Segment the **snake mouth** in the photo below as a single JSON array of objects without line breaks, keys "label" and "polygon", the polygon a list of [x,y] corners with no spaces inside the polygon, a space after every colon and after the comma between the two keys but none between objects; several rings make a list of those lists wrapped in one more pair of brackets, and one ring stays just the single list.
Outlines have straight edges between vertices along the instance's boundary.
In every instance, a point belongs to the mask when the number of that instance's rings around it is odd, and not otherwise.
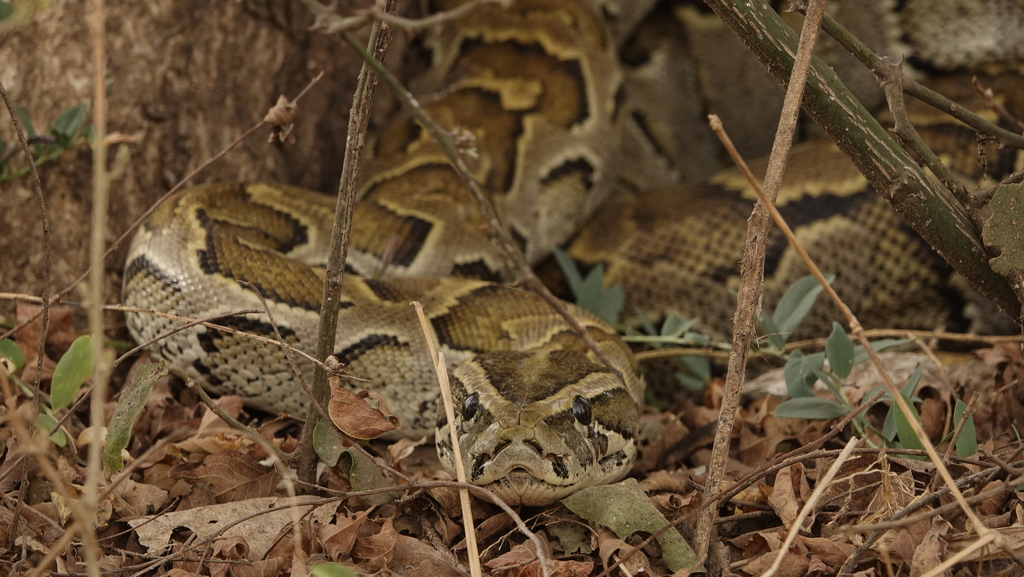
[{"label": "snake mouth", "polygon": [[524,468],[516,467],[503,476],[484,486],[510,505],[541,506],[548,505],[575,492],[578,488],[577,484],[564,485],[551,483],[536,476]]}]

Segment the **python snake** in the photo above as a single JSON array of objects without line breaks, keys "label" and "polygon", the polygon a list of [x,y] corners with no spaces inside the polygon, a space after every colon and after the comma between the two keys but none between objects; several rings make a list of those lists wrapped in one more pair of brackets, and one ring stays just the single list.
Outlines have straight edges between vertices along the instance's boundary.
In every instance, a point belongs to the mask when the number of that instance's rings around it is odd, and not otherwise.
[{"label": "python snake", "polygon": [[[443,465],[454,468],[447,428],[455,426],[469,480],[491,489],[511,503],[547,504],[582,487],[619,479],[627,473],[636,454],[638,421],[646,385],[634,356],[612,328],[592,314],[569,307],[612,363],[605,367],[566,323],[535,295],[497,284],[501,261],[472,198],[436,143],[412,119],[393,123],[380,134],[365,165],[360,202],[355,210],[348,270],[340,305],[339,328],[333,350],[354,376],[367,377],[402,423],[404,437],[434,433]],[[669,294],[685,303],[677,312],[729,311],[728,288],[749,203],[699,194],[702,187],[619,194],[606,203],[613,190],[643,170],[614,168],[628,118],[614,39],[588,6],[570,0],[518,0],[510,9],[484,4],[467,17],[427,35],[432,65],[413,85],[417,94],[430,94],[424,109],[445,129],[462,136],[473,174],[530,262],[537,263],[590,219],[569,250],[584,264],[608,263],[610,280],[628,285],[635,306],[650,311]],[[166,202],[141,227],[129,251],[122,296],[126,305],[203,319],[243,308],[262,308],[256,290],[264,296],[286,341],[308,351],[314,344],[334,201],[307,191],[277,184],[222,184],[189,188]],[[836,267],[862,272],[880,264],[896,275],[846,276],[866,299],[858,304],[890,322],[895,314],[916,327],[940,322],[942,279],[929,253],[869,191],[838,150],[809,148],[804,164],[836,169],[802,181],[819,184],[809,201],[793,200],[809,231],[829,250],[840,237],[844,242],[875,243],[883,252],[837,250]],[[254,408],[301,415],[306,403],[282,350],[198,326],[161,339],[154,349],[217,394],[239,394]],[[457,412],[455,424],[436,416],[437,395],[432,363],[409,301],[422,301],[433,338],[448,359]],[[172,331],[176,323],[147,315],[127,314],[128,330],[141,343]],[[265,315],[249,314],[220,322],[257,335],[274,336]],[[798,267],[777,243],[769,275],[786,285]],[[841,222],[822,217],[815,199],[843,197]],[[704,186],[736,191],[735,177],[725,173]],[[686,225],[663,230],[662,223],[682,219]],[[387,261],[386,278],[373,279]],[[920,294],[907,301],[907,285]],[[443,11],[457,1],[435,3]],[[671,179],[650,175],[654,183]]]}]

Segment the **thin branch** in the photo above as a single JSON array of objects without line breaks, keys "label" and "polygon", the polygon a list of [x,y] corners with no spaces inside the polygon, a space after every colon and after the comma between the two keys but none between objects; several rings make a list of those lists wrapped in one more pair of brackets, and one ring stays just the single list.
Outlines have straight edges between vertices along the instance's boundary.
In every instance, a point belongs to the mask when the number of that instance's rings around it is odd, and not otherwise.
[{"label": "thin branch", "polygon": [[903,85],[907,80],[902,71],[901,63],[893,63],[883,58],[873,70],[882,88],[889,108],[894,120],[893,133],[917,155],[939,180],[965,208],[969,207],[969,196],[966,188],[951,172],[932,150],[926,144],[910,121],[903,96],[904,92]]},{"label": "thin branch", "polygon": [[830,486],[832,480],[849,457],[859,440],[855,437],[849,440],[847,444],[829,468],[823,478],[817,480],[813,493],[803,506],[787,531],[787,535],[783,543],[778,549],[772,565],[761,577],[774,577],[795,540],[801,532],[803,522],[814,508],[826,489]]},{"label": "thin branch", "polygon": [[[1012,132],[990,122],[944,96],[922,85],[914,79],[901,75],[900,88],[906,93],[942,112],[948,114],[980,132],[995,137],[1000,146],[1006,146],[1020,149],[1024,148],[1024,136]],[[859,40],[827,13],[822,20],[822,29],[867,67],[874,72],[889,64],[885,58],[880,56]]]},{"label": "thin branch", "polygon": [[471,0],[448,11],[441,11],[421,18],[413,19],[396,16],[393,9],[381,6],[382,1],[378,1],[372,8],[355,11],[348,17],[338,17],[333,11],[333,5],[323,5],[316,2],[307,2],[306,6],[315,17],[313,28],[320,28],[330,34],[359,29],[372,22],[379,21],[410,31],[414,31],[436,26],[466,16],[478,6],[487,3],[496,3],[507,6],[511,0]]},{"label": "thin branch", "polygon": [[[369,118],[378,80],[364,62],[359,74],[350,112],[346,143],[335,211],[335,218],[330,240],[323,290],[315,356],[321,362],[325,361],[335,345],[339,304],[342,291],[354,209],[360,172],[360,160],[365,141]],[[311,397],[311,408],[303,428],[296,464],[299,479],[310,483],[314,482],[318,457],[313,447],[313,432],[321,416],[316,407],[328,404],[330,395],[326,373],[318,362],[314,370]],[[378,22],[371,31],[369,45],[376,57],[383,58],[392,37],[391,28]],[[394,12],[395,0],[388,0],[388,9]]]},{"label": "thin branch", "polygon": [[[955,333],[940,331],[906,330],[902,329],[867,329],[863,332],[869,338],[887,338],[936,339],[942,341],[995,345],[1001,343],[1021,343],[1022,335],[981,335],[970,333]],[[657,349],[635,353],[636,358],[641,361],[645,361],[660,358],[682,356],[701,356],[709,358],[728,358],[730,351],[707,347],[675,347]],[[828,338],[817,338],[790,342],[785,345],[784,353],[799,349],[823,348]],[[774,353],[750,351],[747,358],[770,358],[779,356]],[[626,342],[645,342],[639,339],[625,337]]]},{"label": "thin branch", "polygon": [[[109,176],[107,164],[107,108],[105,74],[106,69],[105,26],[106,14],[104,0],[93,0],[93,9],[88,18],[92,41],[93,123],[92,210],[90,248],[90,272],[87,290],[87,305],[93,362],[91,381],[90,425],[98,432],[105,424],[105,408],[112,359],[105,348],[104,319],[102,307],[104,303],[105,268],[103,264],[106,239],[109,197]],[[88,447],[87,471],[82,505],[91,518],[99,513],[99,485],[102,479],[102,456],[103,444],[96,439]],[[87,570],[91,577],[100,577],[98,562],[101,552],[98,546],[87,542],[84,552]]]},{"label": "thin branch", "polygon": [[[48,216],[40,178],[22,126],[4,86],[0,82],[0,93],[10,115],[21,149],[24,153],[33,185],[33,190],[40,209],[40,218],[42,226],[44,259],[43,266],[43,285],[40,298],[42,302],[40,335],[36,353],[37,354],[35,375],[32,382],[33,396],[36,402],[36,410],[39,410],[38,404],[41,397],[40,384],[43,368],[49,323],[49,294],[51,286],[52,260],[52,251]],[[13,541],[19,530],[20,515],[18,515],[24,501],[25,492],[20,490],[13,523],[9,533],[9,546],[13,546]],[[12,147],[9,153],[14,154],[16,149]],[[27,471],[23,470],[23,484]],[[22,543],[22,548],[27,547],[27,543]]]},{"label": "thin branch", "polygon": [[[785,166],[794,133],[822,13],[825,7],[825,0],[813,0],[805,18],[790,82],[785,95],[779,123],[768,164],[765,182],[766,195],[750,216],[742,263],[740,267],[741,275],[737,298],[737,307],[733,325],[732,354],[729,359],[720,415],[706,482],[708,487],[716,487],[724,477],[733,426],[738,408],[746,370],[747,356],[755,329],[755,319],[761,306],[765,256],[771,222],[764,206],[773,204],[781,185]],[[706,557],[711,540],[717,508],[707,508],[699,518],[695,532],[698,557]]]}]

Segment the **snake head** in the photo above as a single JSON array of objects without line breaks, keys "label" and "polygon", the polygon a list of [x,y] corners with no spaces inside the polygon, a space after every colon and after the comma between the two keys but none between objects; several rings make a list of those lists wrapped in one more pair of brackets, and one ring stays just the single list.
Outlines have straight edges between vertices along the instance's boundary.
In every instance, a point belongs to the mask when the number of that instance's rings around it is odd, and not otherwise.
[{"label": "snake head", "polygon": [[[527,352],[503,351],[481,353],[457,366],[451,378],[456,415],[454,423],[467,480],[495,492],[510,504],[547,505],[584,487],[618,480],[628,472],[636,454],[638,407],[619,374],[590,360],[584,352],[556,347]],[[449,431],[450,426],[441,411],[435,438],[442,464],[454,474],[455,466]]]}]

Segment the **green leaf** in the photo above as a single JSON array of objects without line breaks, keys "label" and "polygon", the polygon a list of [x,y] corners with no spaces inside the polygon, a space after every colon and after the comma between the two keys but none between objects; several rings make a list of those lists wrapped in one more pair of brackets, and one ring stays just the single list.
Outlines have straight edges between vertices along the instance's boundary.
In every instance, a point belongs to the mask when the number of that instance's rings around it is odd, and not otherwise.
[{"label": "green leaf", "polygon": [[2,339],[0,342],[0,355],[11,361],[15,368],[15,370],[19,370],[25,365],[25,359],[22,352],[15,342],[9,339]]},{"label": "green leaf", "polygon": [[167,363],[163,362],[158,363],[146,362],[136,368],[131,380],[121,391],[117,405],[111,418],[104,450],[104,469],[108,477],[120,471],[123,466],[121,452],[128,446],[135,423],[145,408],[156,380],[168,373]]},{"label": "green leaf", "polygon": [[336,466],[345,448],[340,435],[335,427],[323,419],[318,419],[314,428],[312,441],[314,449],[322,461],[330,467]]},{"label": "green leaf", "polygon": [[[362,453],[352,448],[347,448],[342,456],[349,459],[348,477],[353,490],[358,491],[375,489],[392,486],[392,482],[385,477],[376,463],[371,460]],[[374,505],[383,505],[401,497],[401,493],[393,492],[369,495],[362,498]],[[344,465],[338,465],[345,469]]]},{"label": "green leaf", "polygon": [[679,371],[674,374],[677,381],[683,388],[692,393],[697,393],[704,390],[706,387],[706,382],[690,374]]},{"label": "green leaf", "polygon": [[833,329],[826,343],[826,356],[830,363],[831,370],[843,381],[849,376],[851,370],[854,365],[854,345],[838,322],[833,322]]},{"label": "green leaf", "polygon": [[577,305],[597,315],[610,324],[617,323],[625,302],[624,293],[621,287],[615,285],[605,288],[604,283],[604,264],[599,264],[592,269],[584,280],[580,292],[577,296]]},{"label": "green leaf", "polygon": [[909,416],[904,413],[897,403],[893,402],[893,413],[896,435],[899,440],[899,447],[907,449],[923,449],[923,444],[914,431],[910,424],[909,419],[913,419],[920,423],[920,417],[915,407],[912,403],[910,399],[901,393],[908,405],[911,412]]},{"label": "green leaf", "polygon": [[565,278],[574,297],[578,299],[582,291],[583,279],[574,260],[559,247],[555,247],[552,252]]},{"label": "green leaf", "polygon": [[[783,338],[787,340],[810,311],[823,288],[813,276],[809,275],[797,280],[787,291],[777,305],[772,318]],[[828,274],[824,276],[831,285],[835,278],[835,274]]]},{"label": "green leaf", "polygon": [[775,416],[782,418],[821,419],[833,419],[845,416],[849,412],[843,405],[831,400],[813,397],[802,397],[788,400],[775,407]]},{"label": "green leaf", "polygon": [[578,306],[597,315],[610,324],[617,322],[625,302],[624,293],[620,287],[615,285],[605,288],[604,283],[604,264],[599,264],[592,268],[585,279],[581,276],[574,260],[562,250],[555,247],[553,253],[574,295]]},{"label": "green leaf", "polygon": [[317,577],[357,577],[357,574],[349,568],[333,562],[319,562],[310,568],[310,572]]},{"label": "green leaf", "polygon": [[793,398],[814,397],[813,384],[818,378],[814,371],[820,371],[823,365],[824,356],[821,352],[805,356],[801,350],[795,350],[790,355],[784,369],[784,377],[789,395]]},{"label": "green leaf", "polygon": [[759,313],[759,320],[772,348],[779,350],[783,350],[788,336],[783,334],[772,318],[767,315],[763,311]]},{"label": "green leaf", "polygon": [[35,422],[36,428],[42,431],[48,431],[55,430],[49,437],[58,447],[65,447],[67,444],[67,439],[65,433],[60,429],[56,429],[58,422],[49,414],[42,412],[37,415]]},{"label": "green leaf", "polygon": [[[965,458],[969,457],[977,453],[977,437],[973,415],[968,415],[966,421],[959,437],[955,445],[958,456]],[[955,426],[959,426],[959,423],[967,407],[967,405],[958,399],[954,407],[953,422]]]},{"label": "green leaf", "polygon": [[[870,343],[872,349],[876,352],[880,352],[887,349],[913,342],[915,339],[897,339],[887,338],[877,340]],[[853,364],[856,365],[866,361],[869,357],[862,346],[856,345]]]},{"label": "green leaf", "polygon": [[1024,220],[1024,184],[1002,184],[997,186],[990,200],[991,215],[985,223],[982,234],[985,244],[994,249],[993,254],[999,254],[990,260],[991,269],[1013,281],[1014,276],[1024,271],[1024,247],[1021,242],[1021,224]]},{"label": "green leaf", "polygon": [[75,339],[71,346],[57,364],[51,382],[51,407],[56,411],[69,405],[73,400],[79,388],[92,371],[93,367],[93,361],[90,335],[84,335]]},{"label": "green leaf", "polygon": [[920,363],[905,385],[901,388],[901,392],[906,399],[913,399],[918,384],[925,368],[925,363]]},{"label": "green leaf", "polygon": [[688,355],[679,357],[680,361],[692,375],[698,378],[706,384],[711,380],[711,363],[706,357],[698,356]]},{"label": "green leaf", "polygon": [[699,318],[686,319],[682,319],[677,315],[673,313],[668,315],[662,325],[660,333],[661,336],[679,337],[692,328],[699,320]]},{"label": "green leaf", "polygon": [[51,133],[58,137],[58,143],[63,148],[67,148],[80,132],[85,122],[88,112],[88,107],[84,104],[80,104],[69,108],[61,112],[50,128]]},{"label": "green leaf", "polygon": [[26,138],[30,138],[36,136],[37,134],[33,125],[31,119],[25,110],[17,104],[14,104],[15,112],[26,134]]},{"label": "green leaf", "polygon": [[[625,539],[635,532],[654,533],[669,523],[662,514],[656,509],[635,479],[627,479],[615,484],[589,487],[561,500],[568,509],[587,520],[608,527],[621,539]],[[674,527],[663,532],[657,539],[662,549],[662,557],[671,572],[697,565],[698,557]]]},{"label": "green leaf", "polygon": [[14,14],[14,8],[12,4],[8,2],[4,1],[0,1],[0,21],[1,21],[10,17]]},{"label": "green leaf", "polygon": [[658,335],[658,332],[651,321],[643,311],[637,307],[634,307],[634,314],[640,324],[641,331],[646,335],[653,336]]},{"label": "green leaf", "polygon": [[818,379],[822,381],[836,399],[841,401],[845,397],[842,391],[842,383],[837,383],[833,375],[815,368],[814,372]]}]

